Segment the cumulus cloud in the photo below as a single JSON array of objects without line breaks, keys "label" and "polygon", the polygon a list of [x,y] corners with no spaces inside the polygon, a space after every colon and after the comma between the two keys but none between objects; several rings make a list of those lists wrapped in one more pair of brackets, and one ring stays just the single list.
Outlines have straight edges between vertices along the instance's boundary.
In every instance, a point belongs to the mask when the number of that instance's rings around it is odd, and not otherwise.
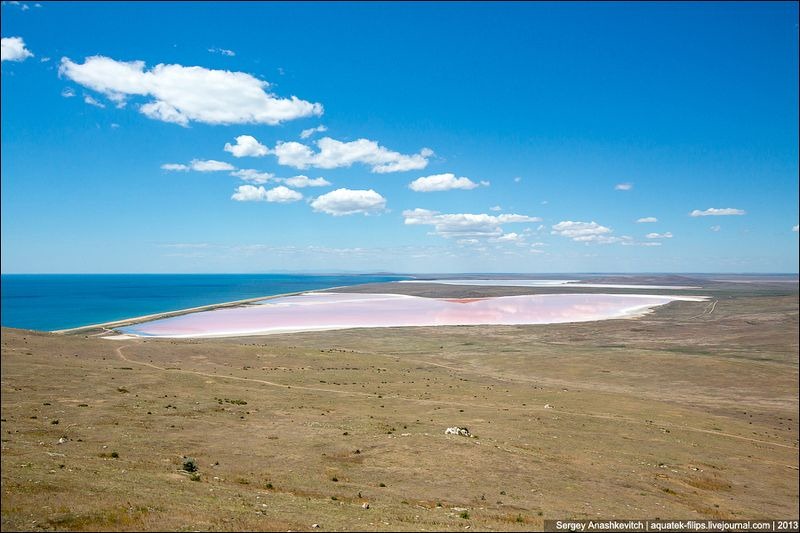
[{"label": "cumulus cloud", "polygon": [[139,106],[139,111],[149,118],[186,126],[191,122],[214,124],[265,124],[274,125],[292,119],[323,114],[323,105],[302,100],[296,97],[280,98],[268,91],[269,83],[244,72],[207,69],[203,67],[159,64],[147,71],[144,61],[119,61],[103,56],[87,57],[83,64],[78,64],[65,57],[61,61],[59,74],[102,94],[122,107],[130,96],[150,97],[149,101]]},{"label": "cumulus cloud", "polygon": [[655,217],[644,217],[636,220],[637,223],[653,223],[658,222],[658,219]]},{"label": "cumulus cloud", "polygon": [[523,236],[513,232],[511,232],[502,235],[496,239],[496,241],[503,242],[519,242],[525,239]]},{"label": "cumulus cloud", "polygon": [[405,171],[425,168],[428,163],[427,158],[434,154],[429,148],[423,148],[418,154],[406,155],[389,150],[374,141],[363,139],[347,142],[338,141],[329,137],[325,137],[315,142],[320,152],[315,152],[307,145],[297,142],[278,142],[273,151],[278,158],[279,164],[301,169],[312,167],[328,169],[343,167],[349,167],[355,163],[360,163],[370,166],[373,173],[383,173]]},{"label": "cumulus cloud", "polygon": [[707,216],[717,216],[740,215],[745,215],[746,211],[740,209],[730,208],[711,208],[701,211],[696,209],[691,212],[690,216],[694,217]]},{"label": "cumulus cloud", "polygon": [[632,189],[634,184],[630,183],[620,183],[616,185],[615,186],[615,190],[627,191]]},{"label": "cumulus cloud", "polygon": [[61,95],[62,97],[69,98],[76,96],[76,95],[75,91],[71,88],[70,87],[66,87],[62,90]]},{"label": "cumulus cloud", "polygon": [[300,134],[300,139],[306,139],[311,136],[315,133],[321,133],[328,130],[327,126],[321,125],[316,127],[302,130]]},{"label": "cumulus cloud", "polygon": [[84,102],[87,104],[97,107],[101,108],[105,108],[106,106],[102,103],[98,101],[91,96],[87,94],[84,98]]},{"label": "cumulus cloud", "polygon": [[653,232],[654,233],[648,233],[646,236],[647,239],[665,239],[672,238],[673,234],[670,232],[661,233],[657,233]]},{"label": "cumulus cloud", "polygon": [[263,172],[252,169],[242,169],[231,172],[231,176],[237,177],[245,181],[258,184],[263,184],[272,181],[276,181],[274,174],[267,172]]},{"label": "cumulus cloud", "polygon": [[280,186],[267,190],[263,186],[241,185],[236,190],[231,198],[236,201],[262,201],[280,203],[286,203],[300,200],[304,197],[298,192],[292,190],[284,186]]},{"label": "cumulus cloud", "polygon": [[497,212],[502,211],[502,207],[498,205],[496,205],[491,207],[490,206],[490,211]]},{"label": "cumulus cloud", "polygon": [[719,225],[714,225],[710,227],[710,230],[714,232],[718,232],[721,230],[721,226]]},{"label": "cumulus cloud", "polygon": [[312,187],[329,186],[332,184],[321,177],[311,179],[304,175],[299,175],[290,178],[284,179],[283,182],[292,187],[299,188]]},{"label": "cumulus cloud", "polygon": [[[421,177],[413,181],[409,184],[409,188],[417,192],[423,192],[444,191],[456,189],[469,190],[476,188],[480,185],[467,178],[463,177],[456,178],[453,173],[445,173],[425,177]],[[482,182],[480,183],[488,186],[488,182]]]},{"label": "cumulus cloud", "polygon": [[252,157],[261,157],[266,155],[269,153],[269,149],[264,145],[260,143],[253,137],[249,135],[241,135],[235,138],[236,144],[226,143],[223,150],[230,153],[235,157],[239,158],[247,156]]},{"label": "cumulus cloud", "polygon": [[297,201],[302,199],[303,195],[298,192],[281,185],[267,191],[266,192],[266,198],[268,202],[272,202],[285,203]]},{"label": "cumulus cloud", "polygon": [[540,218],[523,215],[513,214],[492,215],[486,214],[443,214],[436,211],[417,208],[417,209],[403,211],[405,225],[429,225],[434,227],[434,233],[445,238],[454,237],[459,238],[482,237],[499,237],[503,235],[503,225],[511,223],[540,222]]},{"label": "cumulus cloud", "polygon": [[627,236],[623,236],[619,237],[611,235],[612,229],[598,224],[594,221],[590,222],[572,221],[562,221],[552,226],[551,234],[561,236],[579,242],[603,244],[611,244],[616,243],[632,245],[638,245],[641,243],[635,243],[631,237]]},{"label": "cumulus cloud", "polygon": [[798,232],[799,225],[795,225],[794,227],[793,225],[792,231],[794,232]]},{"label": "cumulus cloud", "polygon": [[372,189],[366,190],[354,190],[341,188],[320,196],[311,201],[310,205],[315,211],[322,212],[336,216],[348,215],[360,213],[365,215],[373,213],[377,213],[385,211],[386,199]]},{"label": "cumulus cloud", "polygon": [[34,54],[26,48],[23,38],[19,37],[3,37],[0,41],[0,61],[13,61],[20,62],[30,57],[34,57]]},{"label": "cumulus cloud", "polygon": [[242,185],[237,187],[234,193],[231,197],[232,200],[239,201],[266,201],[267,190],[262,186]]},{"label": "cumulus cloud", "polygon": [[192,170],[202,172],[227,171],[236,170],[230,163],[213,160],[200,160],[194,159],[189,165],[170,163],[161,165],[162,170],[175,171],[185,171]]},{"label": "cumulus cloud", "polygon": [[518,183],[521,182],[522,178],[520,177],[515,177],[513,178],[514,182]]}]

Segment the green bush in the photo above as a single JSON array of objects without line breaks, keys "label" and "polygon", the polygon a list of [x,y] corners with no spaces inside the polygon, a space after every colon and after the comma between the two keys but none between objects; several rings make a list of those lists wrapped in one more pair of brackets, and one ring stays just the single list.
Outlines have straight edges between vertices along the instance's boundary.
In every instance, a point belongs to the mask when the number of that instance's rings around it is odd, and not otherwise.
[{"label": "green bush", "polygon": [[183,462],[182,467],[184,471],[191,473],[197,472],[198,468],[197,461],[193,458],[186,458]]}]

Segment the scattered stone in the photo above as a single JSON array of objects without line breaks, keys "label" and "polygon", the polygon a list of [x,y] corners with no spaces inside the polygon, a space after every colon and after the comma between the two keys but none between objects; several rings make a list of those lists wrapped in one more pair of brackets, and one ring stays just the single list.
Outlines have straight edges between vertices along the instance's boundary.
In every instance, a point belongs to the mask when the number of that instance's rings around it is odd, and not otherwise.
[{"label": "scattered stone", "polygon": [[551,409],[555,408],[553,406],[549,404],[545,404],[544,407],[546,409]]},{"label": "scattered stone", "polygon": [[454,426],[456,427],[450,427],[446,429],[444,433],[447,434],[458,435],[466,437],[470,437],[471,433],[469,432],[468,428],[464,427],[460,427]]},{"label": "scattered stone", "polygon": [[370,504],[366,502],[362,504],[362,508],[365,509],[365,510],[370,508]]},{"label": "scattered stone", "polygon": [[62,437],[58,439],[58,444],[63,444],[67,442],[67,439],[64,437]]},{"label": "scattered stone", "polygon": [[320,528],[320,525],[315,523],[314,525],[313,523],[311,527],[315,529]]}]

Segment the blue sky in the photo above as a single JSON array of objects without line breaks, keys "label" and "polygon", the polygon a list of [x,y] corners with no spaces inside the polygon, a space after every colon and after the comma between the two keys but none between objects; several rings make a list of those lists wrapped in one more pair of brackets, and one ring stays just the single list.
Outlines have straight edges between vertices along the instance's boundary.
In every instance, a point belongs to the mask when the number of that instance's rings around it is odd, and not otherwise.
[{"label": "blue sky", "polygon": [[796,3],[367,3],[95,3],[2,2],[2,272],[263,272],[286,271],[508,272],[798,272],[798,7]]}]

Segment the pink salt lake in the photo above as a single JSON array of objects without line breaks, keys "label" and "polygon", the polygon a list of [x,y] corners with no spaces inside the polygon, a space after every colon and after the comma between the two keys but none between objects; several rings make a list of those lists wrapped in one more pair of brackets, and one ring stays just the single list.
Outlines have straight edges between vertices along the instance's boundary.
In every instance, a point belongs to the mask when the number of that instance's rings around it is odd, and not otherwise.
[{"label": "pink salt lake", "polygon": [[241,336],[306,331],[372,327],[479,325],[511,325],[580,322],[637,316],[654,307],[678,300],[703,301],[705,297],[662,295],[609,294],[551,294],[459,299],[428,298],[391,294],[350,294],[329,293],[307,293],[264,300],[251,305],[198,312],[118,328],[123,334],[160,337],[208,337]]}]

